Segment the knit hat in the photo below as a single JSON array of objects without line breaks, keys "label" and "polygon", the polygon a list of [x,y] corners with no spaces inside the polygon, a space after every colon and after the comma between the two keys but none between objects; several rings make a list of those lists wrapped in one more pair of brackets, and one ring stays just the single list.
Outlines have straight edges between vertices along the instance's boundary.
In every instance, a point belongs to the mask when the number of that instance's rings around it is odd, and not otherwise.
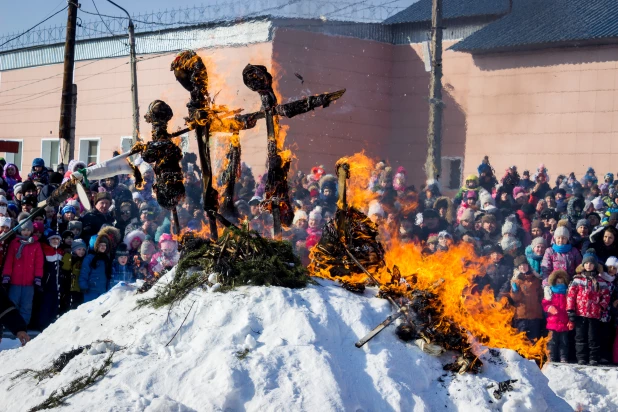
[{"label": "knit hat", "polygon": [[96,195],[95,200],[95,204],[96,204],[100,201],[105,200],[109,200],[107,201],[112,202],[112,198],[111,193],[107,192],[98,192]]},{"label": "knit hat", "polygon": [[595,267],[598,263],[598,260],[596,255],[596,251],[593,249],[587,249],[583,257],[582,261],[582,265],[586,263],[591,263],[595,265]]},{"label": "knit hat", "polygon": [[81,233],[82,227],[82,222],[80,221],[70,221],[69,223],[68,221],[67,229],[70,230],[79,229]]},{"label": "knit hat", "polygon": [[537,219],[536,219],[532,221],[531,225],[531,229],[533,229],[538,228],[543,229],[543,224],[541,220]]},{"label": "knit hat", "polygon": [[63,206],[61,213],[63,215],[66,213],[71,213],[76,214],[76,209],[72,206],[68,205],[64,207]]},{"label": "knit hat", "polygon": [[590,228],[590,224],[588,220],[586,219],[581,219],[577,221],[576,228],[577,229],[582,226],[584,226]]},{"label": "knit hat", "polygon": [[64,230],[61,235],[62,239],[65,239],[69,237],[74,238],[75,238],[75,236],[73,232],[69,230]]},{"label": "knit hat", "polygon": [[36,196],[30,195],[23,198],[22,199],[21,204],[24,205],[30,205],[34,207],[38,206],[37,205],[37,200]]},{"label": "knit hat", "polygon": [[466,199],[477,199],[478,197],[478,195],[476,191],[472,190],[468,190],[466,194]]},{"label": "knit hat", "polygon": [[155,253],[155,247],[154,243],[150,240],[145,240],[142,244],[140,249],[140,253],[143,254],[147,255],[151,255]]},{"label": "knit hat", "polygon": [[517,267],[523,264],[527,264],[528,262],[525,256],[521,255],[519,256],[517,256],[514,260],[514,266]]},{"label": "knit hat", "polygon": [[11,226],[11,218],[9,217],[0,217],[0,227],[1,227],[5,226],[10,228]]},{"label": "knit hat", "polygon": [[159,239],[159,246],[161,247],[164,243],[168,242],[172,242],[175,244],[177,243],[173,238],[171,234],[165,233],[161,235]]},{"label": "knit hat", "polygon": [[615,257],[615,256],[611,256],[606,260],[605,265],[608,267],[613,267],[618,268],[618,258]]},{"label": "knit hat", "polygon": [[519,248],[521,246],[521,242],[514,237],[503,237],[501,241],[500,240],[500,245],[504,251],[505,252],[507,252],[513,249]]},{"label": "knit hat", "polygon": [[321,215],[322,209],[320,206],[316,206],[310,213],[309,215],[309,219],[311,219],[319,221],[322,219],[322,213]]},{"label": "knit hat", "polygon": [[483,216],[481,220],[482,223],[496,223],[496,218],[494,215],[490,214],[487,214]]},{"label": "knit hat", "polygon": [[41,158],[34,158],[32,162],[32,167],[45,167],[45,163],[43,159]]},{"label": "knit hat", "polygon": [[45,230],[44,224],[40,222],[36,222],[34,223],[33,224],[33,231],[35,232],[39,232],[43,233]]},{"label": "knit hat", "polygon": [[127,245],[124,243],[122,243],[118,245],[115,252],[116,257],[127,256],[129,256],[129,253]]},{"label": "knit hat", "polygon": [[513,223],[509,221],[506,221],[502,227],[502,235],[507,235],[505,234],[513,235],[513,236],[517,234],[517,226]]},{"label": "knit hat", "polygon": [[557,227],[554,233],[554,238],[561,237],[563,237],[570,238],[570,234],[569,230],[565,227],[561,226],[562,227]]},{"label": "knit hat", "polygon": [[308,220],[308,217],[306,212],[302,210],[298,210],[294,213],[293,224],[295,224],[300,220]]},{"label": "knit hat", "polygon": [[495,205],[494,199],[493,198],[489,192],[485,191],[480,195],[480,203],[482,208],[486,203],[490,203],[491,205]]},{"label": "knit hat", "polygon": [[537,237],[533,239],[531,243],[531,247],[533,248],[539,245],[541,245],[546,246],[546,242],[544,238],[542,237]]},{"label": "knit hat", "polygon": [[523,188],[518,186],[513,189],[513,198],[516,199],[521,198],[519,197],[525,196],[525,192]]},{"label": "knit hat", "polygon": [[439,242],[439,238],[437,234],[433,234],[428,237],[427,242],[428,244],[433,243],[437,243]]},{"label": "knit hat", "polygon": [[468,208],[466,209],[465,209],[461,216],[460,221],[474,222],[475,220],[474,212],[472,209]]},{"label": "knit hat", "polygon": [[132,197],[134,201],[139,200],[143,199],[142,198],[141,194],[138,192],[133,192],[132,195]]},{"label": "knit hat", "polygon": [[25,193],[31,191],[36,191],[37,189],[35,183],[29,180],[26,180],[26,181],[22,183],[22,193]]},{"label": "knit hat", "polygon": [[74,240],[71,246],[71,252],[76,252],[78,249],[82,248],[86,250],[86,252],[88,248],[84,241],[81,239],[74,239]]},{"label": "knit hat", "polygon": [[19,182],[20,183],[16,183],[13,187],[13,193],[15,194],[22,193],[23,183]]},{"label": "knit hat", "polygon": [[21,225],[20,230],[20,231],[26,229],[32,231],[33,231],[33,224],[31,220],[29,220]]},{"label": "knit hat", "polygon": [[[48,241],[52,240],[53,239],[57,239],[61,241],[62,241],[62,237],[56,232],[55,231],[51,231],[47,237]],[[35,223],[35,227],[37,225],[40,225],[40,223]],[[36,228],[35,231],[37,231]]]}]

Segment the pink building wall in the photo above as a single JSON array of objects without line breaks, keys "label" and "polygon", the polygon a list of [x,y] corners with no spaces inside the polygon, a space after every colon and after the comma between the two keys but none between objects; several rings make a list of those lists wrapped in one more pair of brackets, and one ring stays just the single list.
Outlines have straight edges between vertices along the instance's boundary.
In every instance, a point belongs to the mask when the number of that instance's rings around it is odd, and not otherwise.
[{"label": "pink building wall", "polygon": [[[464,158],[464,176],[473,173],[484,155],[488,155],[499,177],[509,164],[533,171],[543,161],[553,177],[573,171],[580,177],[590,164],[599,172],[618,171],[613,164],[613,156],[618,153],[618,66],[618,45],[479,56],[450,51],[444,53],[444,93],[443,156]],[[429,76],[425,69],[421,44],[399,45],[279,28],[270,42],[238,47],[199,50],[209,68],[210,88],[218,103],[255,112],[260,106],[259,97],[242,83],[242,70],[247,63],[267,65],[274,74],[281,101],[286,102],[308,95],[346,88],[346,93],[334,106],[281,122],[288,128],[287,144],[298,158],[293,168],[305,170],[316,164],[324,164],[330,172],[337,158],[363,150],[372,157],[388,159],[394,166],[403,165],[408,169],[409,182],[420,185],[424,179],[428,109],[427,99]],[[62,64],[0,72],[0,139],[24,139],[23,165],[28,170],[33,158],[41,155],[41,139],[57,136]],[[78,89],[76,156],[80,138],[101,138],[101,161],[120,147],[120,137],[131,135],[131,105],[127,57],[76,63],[75,79]],[[188,94],[174,79],[168,67],[173,57],[172,53],[160,56],[144,55],[138,65],[140,112],[143,117],[151,100],[163,99],[172,106],[176,115],[170,124],[170,131],[182,126]],[[257,175],[264,172],[266,140],[264,123],[260,120],[257,129],[241,132],[243,159],[253,167]],[[151,129],[141,118],[141,133],[147,139]],[[195,139],[191,136],[191,150],[196,151]],[[215,149],[218,160],[223,152]]]}]

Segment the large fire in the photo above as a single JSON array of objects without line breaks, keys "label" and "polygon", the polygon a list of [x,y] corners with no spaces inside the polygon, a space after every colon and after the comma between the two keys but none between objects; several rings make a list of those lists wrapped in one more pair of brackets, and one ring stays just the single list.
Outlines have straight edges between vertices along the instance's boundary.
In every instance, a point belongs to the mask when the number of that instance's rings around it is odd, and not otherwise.
[{"label": "large fire", "polygon": [[[491,290],[484,290],[479,293],[472,293],[472,286],[475,278],[483,275],[483,267],[487,264],[486,259],[476,256],[472,246],[468,244],[453,245],[448,251],[427,255],[422,254],[420,246],[412,244],[400,244],[395,240],[385,245],[385,267],[375,267],[370,271],[381,286],[381,291],[401,296],[409,295],[408,285],[413,285],[414,290],[429,290],[438,296],[433,303],[443,314],[445,329],[451,323],[460,326],[471,335],[469,343],[474,350],[480,344],[490,347],[512,349],[529,359],[534,359],[540,363],[544,362],[547,339],[543,338],[533,344],[521,333],[512,327],[513,312],[508,306],[505,299],[497,303]],[[373,162],[363,153],[341,159],[338,164],[345,162],[349,163],[350,177],[347,189],[347,200],[349,205],[361,209],[365,208],[369,200],[377,199],[377,195],[368,190],[368,183],[373,171]],[[312,275],[332,280],[342,281],[346,285],[372,284],[372,279],[358,271],[342,276],[331,268],[312,264],[310,268]],[[399,269],[401,276],[407,283],[392,283],[392,272],[395,265]],[[317,251],[318,244],[312,251],[312,258]]]}]

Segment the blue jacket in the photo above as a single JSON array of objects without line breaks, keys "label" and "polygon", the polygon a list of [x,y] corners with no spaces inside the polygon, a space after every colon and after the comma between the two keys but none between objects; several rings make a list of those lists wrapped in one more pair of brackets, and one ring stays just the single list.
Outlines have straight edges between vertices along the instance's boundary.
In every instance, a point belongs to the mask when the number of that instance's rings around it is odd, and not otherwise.
[{"label": "blue jacket", "polygon": [[101,295],[105,293],[109,288],[109,283],[105,271],[105,262],[101,260],[98,261],[95,268],[91,268],[91,263],[95,256],[94,254],[89,254],[84,257],[81,267],[79,279],[79,285],[81,290],[84,294],[84,302],[88,302],[98,298]]},{"label": "blue jacket", "polygon": [[112,278],[110,286],[110,289],[120,282],[131,283],[135,282],[133,267],[129,263],[125,264],[127,265],[121,266],[116,259],[112,266]]}]

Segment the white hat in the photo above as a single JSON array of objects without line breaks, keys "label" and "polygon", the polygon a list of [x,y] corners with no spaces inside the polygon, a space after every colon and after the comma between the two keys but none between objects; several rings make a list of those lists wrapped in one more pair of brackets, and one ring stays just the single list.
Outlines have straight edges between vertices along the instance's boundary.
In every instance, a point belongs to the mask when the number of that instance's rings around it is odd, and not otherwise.
[{"label": "white hat", "polygon": [[322,219],[322,213],[321,215],[322,209],[320,206],[316,206],[310,213],[309,215],[309,219],[320,220]]},{"label": "white hat", "polygon": [[5,196],[1,195],[0,196],[0,203],[8,204],[8,201]]},{"label": "white hat", "polygon": [[385,213],[381,205],[377,200],[374,200],[370,202],[370,203],[367,215],[369,216],[376,215],[377,215],[383,218]]},{"label": "white hat", "polygon": [[611,256],[606,260],[605,265],[608,267],[612,266],[618,268],[618,258],[614,257],[616,256]]},{"label": "white hat", "polygon": [[484,190],[483,190],[481,194],[480,195],[480,205],[483,210],[484,208],[485,203],[489,203],[492,207],[493,206],[495,205],[494,200],[490,193]]},{"label": "white hat", "polygon": [[517,233],[517,226],[513,223],[509,221],[506,221],[503,226],[502,229],[502,235],[508,234],[511,235],[516,235]]},{"label": "white hat", "polygon": [[302,210],[298,210],[294,213],[293,224],[296,224],[298,220],[305,219],[303,220],[308,220],[308,217],[306,213]]},{"label": "white hat", "polygon": [[1,227],[5,226],[10,228],[11,226],[11,218],[9,217],[0,217],[0,227]]},{"label": "white hat", "polygon": [[592,203],[596,211],[603,209],[604,205],[604,203],[601,197],[597,197],[592,200]]},{"label": "white hat", "polygon": [[14,194],[21,193],[22,191],[22,187],[23,183],[19,182],[21,183],[17,183],[13,186],[13,190]]},{"label": "white hat", "polygon": [[141,194],[138,192],[133,192],[132,195],[133,200],[141,200]]}]

